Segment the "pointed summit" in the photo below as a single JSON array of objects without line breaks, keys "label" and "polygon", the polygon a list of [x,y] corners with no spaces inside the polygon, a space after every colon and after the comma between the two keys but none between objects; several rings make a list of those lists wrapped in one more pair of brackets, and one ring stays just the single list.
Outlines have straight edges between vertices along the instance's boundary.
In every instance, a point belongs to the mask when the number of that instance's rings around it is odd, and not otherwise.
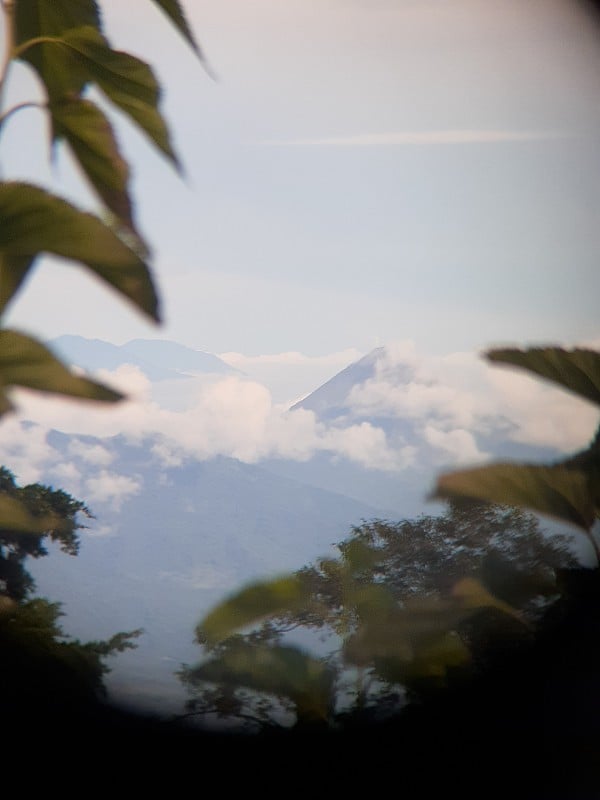
[{"label": "pointed summit", "polygon": [[[389,350],[384,346],[379,346],[335,375],[329,380],[303,399],[292,406],[290,410],[302,409],[311,410],[319,417],[323,419],[336,418],[345,415],[348,411],[348,396],[354,388],[377,376],[382,369],[389,372]],[[394,372],[398,373],[395,379],[408,380],[410,373],[410,368],[405,364],[397,363],[394,367]]]}]

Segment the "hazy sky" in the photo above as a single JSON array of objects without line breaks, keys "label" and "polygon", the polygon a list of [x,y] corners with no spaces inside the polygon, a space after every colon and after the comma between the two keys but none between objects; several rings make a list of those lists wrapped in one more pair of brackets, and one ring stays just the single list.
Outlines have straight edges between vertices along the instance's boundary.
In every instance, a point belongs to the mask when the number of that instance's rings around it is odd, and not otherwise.
[{"label": "hazy sky", "polygon": [[[410,338],[421,351],[442,353],[503,342],[575,342],[598,337],[600,169],[600,35],[578,5],[564,0],[184,0],[183,4],[217,79],[213,80],[148,0],[104,4],[107,29],[114,43],[153,63],[165,89],[164,108],[188,177],[182,182],[136,133],[119,121],[122,146],[132,161],[140,226],[154,247],[154,269],[163,298],[165,325],[157,329],[80,270],[46,261],[37,270],[8,317],[11,323],[46,338],[70,332],[120,343],[134,337],[169,338],[202,350],[260,355],[292,350],[315,356],[351,348],[364,353],[378,344]],[[45,167],[46,145],[38,111],[24,111],[8,125],[2,159],[3,174],[54,184],[64,195],[89,202],[69,161],[61,155],[52,174]],[[13,99],[22,99],[28,85],[24,71],[14,71]]]}]

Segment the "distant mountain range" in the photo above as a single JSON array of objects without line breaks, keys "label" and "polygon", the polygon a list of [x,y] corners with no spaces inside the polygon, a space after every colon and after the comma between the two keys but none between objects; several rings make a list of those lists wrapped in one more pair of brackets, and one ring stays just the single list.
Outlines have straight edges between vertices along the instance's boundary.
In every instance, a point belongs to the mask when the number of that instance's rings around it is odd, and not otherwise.
[{"label": "distant mountain range", "polygon": [[[129,476],[136,488],[127,498],[107,497],[105,501],[89,501],[96,517],[76,559],[57,552],[30,564],[40,593],[65,603],[65,629],[82,639],[101,638],[120,630],[146,629],[138,650],[115,659],[115,670],[109,681],[117,697],[149,707],[179,709],[184,696],[171,673],[183,662],[198,659],[201,650],[192,644],[194,626],[211,604],[249,580],[297,568],[326,553],[361,519],[387,516],[385,510],[275,474],[260,467],[221,457],[202,462],[191,460],[167,468],[153,452],[157,439],[131,444],[121,436],[103,440],[51,432],[47,443],[61,455],[56,469],[67,463],[75,465],[83,482],[109,476]],[[85,460],[85,448],[105,453],[111,467],[104,469]],[[50,468],[46,480],[60,487],[60,478]]]},{"label": "distant mountain range", "polygon": [[[342,455],[321,450],[306,460],[267,457],[256,465],[221,456],[200,461],[185,454],[169,463],[161,454],[165,440],[157,433],[132,443],[125,435],[104,439],[50,432],[46,443],[58,453],[56,464],[48,468],[42,480],[61,488],[66,473],[78,476],[83,495],[97,517],[76,559],[56,552],[31,564],[40,592],[65,603],[65,629],[83,639],[107,637],[118,630],[145,628],[138,650],[118,656],[109,682],[115,697],[149,708],[180,711],[184,695],[173,673],[183,661],[195,661],[200,651],[193,643],[194,624],[212,604],[250,579],[298,568],[325,553],[363,519],[401,519],[434,512],[440,507],[425,501],[440,463],[440,451],[422,433],[429,417],[420,420],[386,411],[370,412],[352,402],[353,395],[379,375],[386,350],[380,347],[337,374],[290,409],[312,411],[320,424],[333,430],[364,423],[382,429],[390,446],[414,448],[414,463],[401,471],[369,469]],[[241,375],[216,356],[161,340],[135,340],[122,346],[64,335],[48,343],[69,362],[90,370],[115,369],[125,363],[138,367],[156,385],[186,377]],[[554,451],[511,443],[506,436],[506,419],[490,420],[483,433],[473,434],[478,447],[494,456],[545,459],[555,456]],[[399,388],[415,379],[411,366],[401,363],[386,369],[386,381]],[[95,500],[85,496],[85,487],[95,487]]]},{"label": "distant mountain range", "polygon": [[158,381],[204,374],[241,374],[215,355],[193,349],[170,341],[137,339],[122,345],[116,345],[100,340],[71,335],[63,335],[47,342],[48,346],[58,355],[67,362],[90,371],[101,369],[113,370],[124,364],[129,364],[139,367],[151,381]]}]

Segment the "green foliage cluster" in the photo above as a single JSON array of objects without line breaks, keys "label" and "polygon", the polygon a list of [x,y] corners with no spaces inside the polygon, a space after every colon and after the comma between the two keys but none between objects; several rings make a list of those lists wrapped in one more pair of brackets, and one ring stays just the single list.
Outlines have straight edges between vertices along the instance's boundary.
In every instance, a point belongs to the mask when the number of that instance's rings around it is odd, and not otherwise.
[{"label": "green foliage cluster", "polygon": [[[486,645],[492,635],[528,640],[532,625],[557,593],[556,570],[575,564],[571,539],[563,534],[546,535],[534,516],[517,509],[464,500],[451,502],[445,514],[392,523],[374,519],[352,529],[350,535],[337,545],[339,558],[322,559],[288,576],[246,587],[211,611],[198,626],[197,637],[207,653],[203,663],[183,670],[180,675],[191,692],[190,713],[202,718],[240,720],[251,726],[321,723],[336,727],[361,718],[386,716],[411,700],[442,688],[459,673],[464,679],[486,659]],[[310,646],[296,644],[299,632]]]},{"label": "green foliage cluster", "polygon": [[142,631],[120,632],[105,641],[80,642],[66,636],[59,623],[62,614],[59,604],[34,596],[35,584],[27,568],[27,560],[47,555],[47,542],[56,542],[62,551],[73,556],[78,553],[79,543],[78,532],[83,526],[81,519],[92,515],[86,505],[63,491],[39,484],[18,487],[12,473],[4,467],[0,467],[0,504],[14,502],[29,515],[22,528],[11,528],[0,522],[0,648],[3,656],[0,662],[0,684],[5,688],[0,697],[0,706],[4,714],[10,714],[12,703],[15,713],[23,713],[24,707],[33,702],[39,710],[54,704],[77,704],[96,701],[104,693],[103,678],[108,669],[104,660],[110,655],[134,647],[134,640]]},{"label": "green foliage cluster", "polygon": [[[450,473],[439,477],[434,494],[437,498],[470,497],[490,502],[525,507],[576,526],[585,531],[598,557],[600,552],[592,530],[600,515],[600,425],[587,448],[557,463],[551,465],[500,463],[480,468]],[[554,383],[600,408],[600,352],[578,348],[571,350],[550,348],[492,350],[486,355],[491,362],[518,367]]]},{"label": "green foliage cluster", "polygon": [[[347,704],[341,715],[355,718],[373,705],[378,711],[442,685],[458,672],[463,675],[489,661],[491,652],[508,651],[528,638],[540,613],[559,592],[556,580],[557,569],[575,565],[565,536],[548,538],[541,533],[536,519],[518,508],[528,508],[582,529],[599,555],[593,528],[600,514],[600,427],[587,448],[554,465],[496,464],[440,476],[433,497],[451,501],[446,514],[393,524],[375,521],[354,529],[350,537],[339,545],[340,559],[325,559],[288,576],[246,587],[211,610],[198,625],[197,637],[208,653],[204,664],[182,670],[181,676],[194,695],[190,703],[191,714],[249,717],[259,724],[272,724],[274,705],[264,701],[264,693],[277,696],[298,723],[317,718],[328,724],[340,719],[340,696]],[[487,354],[492,362],[515,365],[551,381],[600,406],[600,353],[584,349],[536,348],[527,351],[498,349]],[[322,657],[284,643],[283,635],[299,628],[332,634],[337,644],[332,654]]]},{"label": "green foliage cluster", "polygon": [[[48,119],[52,151],[64,146],[75,160],[96,200],[98,213],[89,213],[36,184],[7,179],[0,180],[0,316],[5,312],[42,256],[49,254],[82,265],[155,323],[160,321],[159,298],[152,275],[150,248],[139,229],[130,188],[130,167],[121,152],[110,114],[114,109],[126,117],[180,173],[181,166],[160,108],[161,88],[150,66],[132,54],[114,49],[106,36],[97,0],[0,0],[1,21],[4,34],[4,56],[0,68],[0,137],[14,115],[28,108],[39,108]],[[24,561],[46,555],[45,541],[56,541],[67,554],[77,554],[80,515],[91,516],[87,507],[64,492],[37,484],[18,488],[10,470],[0,468],[0,640],[3,655],[0,668],[4,717],[22,715],[28,697],[39,716],[53,699],[61,714],[65,703],[93,700],[101,691],[106,657],[130,647],[140,631],[120,633],[105,641],[83,643],[67,639],[59,624],[60,605],[31,595],[35,587]],[[11,387],[17,387],[113,404],[123,395],[95,381],[72,372],[43,343],[20,331],[7,329],[0,320],[0,416],[12,410]],[[4,101],[11,68],[16,61],[34,71],[45,94],[42,103],[25,99],[6,109]],[[166,16],[202,60],[202,54],[177,0],[151,0]]]},{"label": "green foliage cluster", "polygon": [[[100,203],[100,215],[89,214],[39,186],[15,181],[0,182],[0,311],[5,311],[38,258],[46,252],[83,264],[152,320],[159,321],[158,298],[149,267],[149,248],[136,225],[134,205],[129,188],[129,166],[121,154],[111,121],[99,104],[88,97],[90,89],[99,90],[106,101],[127,116],[177,168],[181,168],[159,107],[160,87],[149,65],[128,53],[114,50],[105,35],[98,4],[93,0],[4,0],[5,62],[0,77],[0,99],[13,62],[20,61],[36,72],[47,98],[42,104],[25,101],[11,108],[0,110],[0,133],[14,113],[32,105],[39,105],[49,118],[52,145],[66,144]],[[3,389],[13,385],[110,402],[120,399],[118,394],[85,379],[70,378],[43,345],[13,331],[2,331],[0,371],[4,411],[11,405]],[[195,49],[200,52],[177,2],[155,1]]]},{"label": "green foliage cluster", "polygon": [[[13,180],[0,180],[0,315],[4,313],[22,287],[31,270],[45,253],[57,256],[87,268],[153,322],[160,319],[158,294],[152,277],[150,248],[138,227],[130,185],[130,167],[121,152],[107,106],[123,114],[180,172],[182,168],[160,109],[161,88],[151,66],[131,54],[113,48],[106,35],[98,2],[91,0],[2,0],[0,5],[5,44],[3,62],[0,66],[0,137],[13,115],[33,106],[42,110],[48,120],[52,148],[66,147],[75,160],[95,196],[99,211],[92,215],[39,185]],[[45,345],[25,333],[4,328],[0,322],[0,416],[11,409],[10,389],[15,386],[113,404],[122,398],[121,393],[75,373],[59,361]],[[23,63],[35,73],[45,94],[43,102],[25,100],[5,109],[5,91],[13,63]],[[177,0],[151,0],[167,17],[202,61],[202,54]],[[0,518],[8,526],[28,525],[24,509],[5,498]],[[91,98],[101,96],[101,103]]]}]

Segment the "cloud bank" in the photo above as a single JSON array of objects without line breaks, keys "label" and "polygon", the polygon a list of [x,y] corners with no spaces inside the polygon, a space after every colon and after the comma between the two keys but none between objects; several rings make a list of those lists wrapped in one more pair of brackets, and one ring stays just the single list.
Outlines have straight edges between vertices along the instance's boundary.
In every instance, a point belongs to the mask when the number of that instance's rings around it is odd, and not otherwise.
[{"label": "cloud bank", "polygon": [[[39,480],[50,468],[66,489],[95,501],[109,501],[116,507],[141,489],[140,478],[111,469],[112,453],[101,444],[86,442],[81,436],[107,437],[120,434],[134,443],[153,436],[152,453],[166,468],[176,466],[189,458],[204,460],[223,455],[253,464],[269,457],[305,461],[320,453],[348,460],[368,469],[400,472],[422,462],[459,465],[481,462],[491,455],[481,443],[491,434],[523,444],[549,446],[566,453],[587,445],[598,423],[598,411],[589,404],[515,370],[492,367],[474,353],[456,353],[437,357],[419,355],[411,341],[394,344],[379,352],[370,377],[360,379],[338,400],[343,408],[338,416],[319,418],[312,410],[278,404],[265,386],[249,378],[231,375],[208,381],[192,378],[186,390],[186,407],[176,410],[162,406],[153,394],[154,386],[138,368],[125,365],[113,372],[101,372],[98,376],[124,391],[131,399],[111,407],[47,397],[23,390],[14,394],[20,415],[6,418],[0,425],[0,457],[24,483]],[[296,364],[303,370],[311,358],[289,353],[276,356],[248,357],[231,354],[231,362],[244,363]],[[55,429],[75,436],[68,446],[68,462],[49,444],[48,431]],[[346,356],[321,357],[324,366],[345,360]],[[95,469],[84,482],[78,462]],[[37,423],[23,430],[22,420]]]}]

